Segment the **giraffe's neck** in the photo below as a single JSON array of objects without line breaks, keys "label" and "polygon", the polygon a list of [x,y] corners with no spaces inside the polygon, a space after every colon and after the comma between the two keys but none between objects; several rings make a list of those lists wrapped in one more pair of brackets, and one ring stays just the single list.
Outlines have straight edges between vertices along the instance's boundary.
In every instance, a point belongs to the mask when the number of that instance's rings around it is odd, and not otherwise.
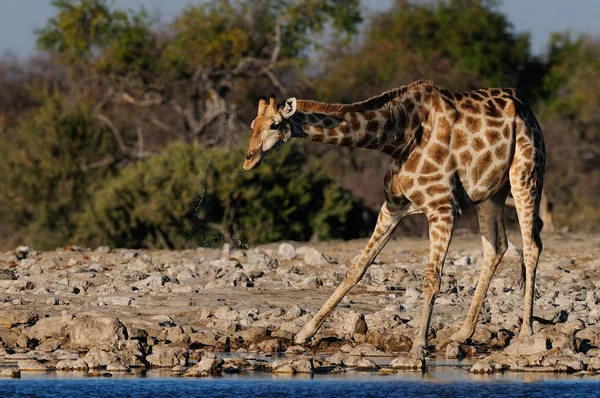
[{"label": "giraffe's neck", "polygon": [[299,100],[296,113],[289,119],[293,136],[334,145],[358,147],[376,150],[395,157],[406,151],[412,142],[408,116],[400,106],[392,104],[374,109],[364,106],[331,105],[312,101],[305,101]]}]

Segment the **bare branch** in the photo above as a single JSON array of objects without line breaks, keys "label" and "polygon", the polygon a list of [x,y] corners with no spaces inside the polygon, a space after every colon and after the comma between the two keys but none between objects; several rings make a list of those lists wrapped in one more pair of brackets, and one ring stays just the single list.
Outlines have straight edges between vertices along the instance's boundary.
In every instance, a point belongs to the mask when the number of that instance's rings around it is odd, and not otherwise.
[{"label": "bare branch", "polygon": [[276,62],[278,58],[280,52],[281,44],[281,17],[278,17],[277,20],[275,27],[275,42],[273,52],[271,55],[270,62],[270,66],[273,66]]},{"label": "bare branch", "polygon": [[106,124],[113,133],[120,149],[123,153],[127,154],[129,151],[125,144],[123,140],[120,132],[118,128],[112,122],[112,121],[102,114],[96,114],[95,117],[101,121]]},{"label": "bare branch", "polygon": [[80,166],[82,171],[88,171],[99,168],[108,166],[113,164],[120,160],[113,157],[108,157],[106,158],[101,160],[87,165],[83,164]]},{"label": "bare branch", "polygon": [[136,129],[138,141],[138,158],[140,158],[140,159],[144,157],[144,142],[143,131],[142,126],[138,126],[138,128]]},{"label": "bare branch", "polygon": [[263,71],[265,75],[269,78],[274,86],[286,97],[287,97],[287,91],[285,88],[279,81],[273,72],[267,67],[263,67]]},{"label": "bare branch", "polygon": [[120,95],[122,99],[131,104],[139,106],[149,106],[163,104],[164,100],[163,96],[157,93],[156,92],[153,99],[148,94],[145,94],[145,99],[142,100],[136,99],[133,96],[126,92],[122,92]]}]

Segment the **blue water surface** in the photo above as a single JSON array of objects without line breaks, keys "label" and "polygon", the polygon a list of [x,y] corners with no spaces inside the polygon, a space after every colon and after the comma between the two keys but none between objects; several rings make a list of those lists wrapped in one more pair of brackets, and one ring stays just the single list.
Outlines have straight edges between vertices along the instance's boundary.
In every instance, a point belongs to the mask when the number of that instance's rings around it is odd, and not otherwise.
[{"label": "blue water surface", "polygon": [[377,376],[368,374],[355,376],[324,376],[308,377],[252,376],[192,379],[171,377],[122,378],[56,377],[36,377],[0,381],[0,397],[171,397],[361,397],[470,397],[502,398],[513,397],[600,397],[600,378],[588,378],[526,377],[464,377],[454,378],[393,375],[389,376]]}]

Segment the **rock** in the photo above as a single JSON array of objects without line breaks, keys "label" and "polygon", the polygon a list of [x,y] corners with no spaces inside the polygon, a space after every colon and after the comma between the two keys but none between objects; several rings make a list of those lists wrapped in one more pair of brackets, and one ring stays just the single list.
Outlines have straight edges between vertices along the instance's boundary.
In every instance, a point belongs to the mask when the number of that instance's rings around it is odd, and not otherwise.
[{"label": "rock", "polygon": [[59,361],[56,365],[56,369],[59,371],[82,370],[88,370],[88,365],[84,359],[82,358],[78,358],[80,359],[72,360],[65,360]]},{"label": "rock", "polygon": [[15,273],[12,269],[6,268],[0,268],[0,280],[16,280],[17,278],[16,274]]},{"label": "rock", "polygon": [[306,352],[306,349],[303,347],[298,345],[294,345],[289,347],[288,347],[286,351],[285,350],[286,355],[297,355],[302,354]]},{"label": "rock", "polygon": [[367,358],[359,358],[356,365],[357,370],[368,371],[376,370],[380,367],[377,365],[371,360]]},{"label": "rock", "polygon": [[252,326],[246,330],[241,333],[241,336],[244,341],[244,343],[249,344],[254,343],[258,343],[264,340],[268,335],[268,329],[264,327]]},{"label": "rock", "polygon": [[253,249],[246,252],[247,257],[244,264],[244,270],[249,271],[272,271],[278,268],[278,264],[277,260],[270,257],[267,253],[260,249]]},{"label": "rock", "polygon": [[281,341],[277,339],[269,339],[259,342],[257,346],[259,350],[264,352],[271,353],[281,352],[282,350]]},{"label": "rock", "polygon": [[325,359],[326,362],[332,365],[340,366],[344,366],[344,362],[348,360],[348,356],[340,352],[339,352],[334,355],[330,357]]},{"label": "rock", "polygon": [[273,373],[287,373],[291,374],[302,373],[312,373],[314,369],[313,362],[311,358],[307,357],[297,357],[299,358],[285,359],[278,360],[271,364],[271,368]]},{"label": "rock", "polygon": [[20,370],[17,368],[6,368],[0,371],[0,378],[20,378]]},{"label": "rock", "polygon": [[17,259],[20,260],[26,259],[26,258],[37,255],[38,253],[30,247],[28,246],[20,246],[15,249],[14,253]]},{"label": "rock", "polygon": [[377,349],[374,345],[367,343],[363,343],[354,347],[349,351],[349,355],[354,356],[369,356],[373,357],[380,356],[386,356],[383,352]]},{"label": "rock", "polygon": [[168,281],[168,278],[159,273],[155,273],[147,278],[132,284],[132,287],[136,290],[151,290],[162,287],[164,283]]},{"label": "rock", "polygon": [[357,334],[365,334],[367,331],[367,324],[364,317],[361,313],[354,311],[335,311],[331,316],[331,320],[334,324],[333,328],[339,336],[343,338]]},{"label": "rock", "polygon": [[3,327],[0,327],[0,340],[9,347],[16,347],[17,345],[17,341],[20,335],[16,333],[12,330],[7,329]]},{"label": "rock", "polygon": [[590,359],[588,365],[588,370],[591,371],[600,371],[600,356],[597,356]]},{"label": "rock", "polygon": [[54,338],[49,338],[39,345],[36,348],[37,351],[48,352],[53,352],[60,348],[62,343],[58,340]]},{"label": "rock", "polygon": [[202,331],[198,332],[189,334],[189,341],[190,347],[194,348],[198,348],[207,346],[216,347],[218,343],[215,334],[209,331]]},{"label": "rock", "polygon": [[510,368],[510,366],[515,365],[517,360],[506,355],[502,353],[495,353],[483,359],[478,361],[471,367],[470,372],[473,373],[485,373],[489,374],[491,373],[500,372]]},{"label": "rock", "polygon": [[113,352],[104,350],[96,347],[92,347],[83,358],[90,368],[101,366],[105,366],[118,360],[119,358],[117,354]]},{"label": "rock", "polygon": [[177,365],[181,365],[185,366],[187,363],[189,355],[189,351],[187,349],[179,348],[173,348],[166,345],[156,345],[152,347],[152,353],[146,357],[146,361],[152,366],[161,367],[172,367]]},{"label": "rock", "polygon": [[294,247],[294,246],[289,243],[281,243],[278,248],[278,254],[280,258],[290,260],[296,258],[296,251]]},{"label": "rock", "polygon": [[55,317],[43,318],[37,321],[34,326],[30,328],[28,334],[30,338],[35,339],[39,341],[43,341],[49,338],[54,338],[62,341],[66,340],[68,333],[68,329],[72,326],[74,317],[71,315],[64,315]]},{"label": "rock", "polygon": [[121,306],[126,307],[130,305],[132,303],[133,299],[132,297],[124,296],[109,296],[105,297],[99,297],[98,300],[98,304],[102,306],[110,305],[113,306]]},{"label": "rock", "polygon": [[506,354],[512,356],[525,356],[538,354],[546,351],[551,348],[551,344],[550,340],[546,337],[538,334],[531,336],[522,338],[520,337],[515,339],[502,351]]},{"label": "rock", "polygon": [[220,375],[221,373],[224,362],[222,359],[218,358],[211,357],[205,356],[207,357],[203,357],[201,361],[186,371],[183,376],[188,377],[205,377],[215,375]]},{"label": "rock", "polygon": [[584,369],[584,363],[579,359],[575,357],[562,355],[551,355],[546,357],[542,363],[542,366],[547,367],[553,367],[559,371],[576,372],[580,371]]},{"label": "rock", "polygon": [[234,321],[240,318],[240,313],[237,311],[228,306],[223,306],[214,311],[213,316],[218,319],[223,320],[229,320]]},{"label": "rock", "polygon": [[389,366],[394,369],[405,370],[421,370],[424,368],[425,364],[424,360],[421,358],[409,356],[404,357],[398,357],[392,360]]},{"label": "rock", "polygon": [[319,266],[338,263],[337,261],[330,257],[325,255],[317,250],[309,247],[304,246],[299,248],[296,252],[298,254],[303,254],[303,260],[307,266]]},{"label": "rock", "polygon": [[446,352],[445,354],[446,358],[451,359],[459,359],[464,357],[465,356],[465,352],[461,345],[456,342],[452,342],[446,346]]},{"label": "rock", "polygon": [[36,346],[34,340],[29,339],[25,333],[22,333],[18,338],[16,343],[18,347],[26,348],[28,349],[32,349]]},{"label": "rock", "polygon": [[50,370],[50,368],[42,363],[36,360],[32,359],[27,359],[25,360],[19,360],[17,363],[18,367],[20,371],[46,371]]},{"label": "rock", "polygon": [[114,362],[107,365],[106,370],[110,372],[129,372],[130,368],[126,365],[122,363],[118,362]]},{"label": "rock", "polygon": [[38,316],[36,312],[25,310],[21,310],[3,309],[0,313],[0,326],[8,329],[22,325],[32,325],[38,320]]},{"label": "rock", "polygon": [[119,340],[125,340],[126,332],[125,326],[116,318],[106,317],[98,317],[96,318],[84,318],[76,319],[69,330],[70,346],[77,348],[88,348],[105,346],[115,346]]}]

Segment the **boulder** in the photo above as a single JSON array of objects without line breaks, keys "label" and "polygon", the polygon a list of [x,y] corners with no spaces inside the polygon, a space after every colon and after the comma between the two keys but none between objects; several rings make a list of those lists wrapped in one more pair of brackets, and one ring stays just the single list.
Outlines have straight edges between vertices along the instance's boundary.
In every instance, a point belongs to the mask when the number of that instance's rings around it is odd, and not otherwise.
[{"label": "boulder", "polygon": [[297,249],[296,252],[298,254],[303,255],[303,260],[307,266],[319,266],[338,263],[332,257],[327,256],[315,249],[310,247],[304,246]]},{"label": "boulder", "polygon": [[178,365],[186,365],[189,357],[189,350],[182,348],[173,348],[166,345],[156,345],[152,347],[152,353],[146,357],[146,361],[152,366],[161,367],[172,367]]},{"label": "boulder", "polygon": [[70,360],[65,360],[59,361],[56,365],[56,369],[59,371],[82,370],[88,370],[88,365],[84,359],[82,358],[78,358],[80,359]]},{"label": "boulder", "polygon": [[220,375],[223,367],[224,362],[223,359],[217,358],[213,356],[204,356],[198,363],[190,368],[185,372],[183,376],[188,377],[204,377],[216,375]]},{"label": "boulder", "polygon": [[38,319],[38,314],[32,311],[27,310],[23,310],[3,309],[0,313],[0,326],[8,329],[19,326],[24,325],[31,325],[35,323]]},{"label": "boulder", "polygon": [[290,374],[303,373],[312,373],[314,369],[313,362],[311,358],[307,357],[297,357],[299,358],[285,359],[277,360],[271,364],[271,368],[273,373],[286,373]]},{"label": "boulder", "polygon": [[506,354],[512,356],[528,356],[543,353],[551,348],[551,341],[545,336],[536,333],[535,335],[527,337],[520,337],[512,341],[503,351]]},{"label": "boulder", "polygon": [[421,371],[425,366],[425,362],[422,358],[409,356],[398,357],[392,360],[389,366],[394,369],[405,370],[412,370]]},{"label": "boulder", "polygon": [[96,347],[92,347],[83,358],[90,368],[101,366],[106,366],[111,363],[117,361],[119,357],[116,353],[109,351],[104,350]]},{"label": "boulder", "polygon": [[107,317],[99,317],[95,318],[84,318],[76,319],[73,324],[69,329],[69,343],[72,347],[79,348],[84,348],[115,346],[118,341],[126,339],[126,331],[125,327],[117,318]]},{"label": "boulder", "polygon": [[17,363],[18,367],[20,371],[47,371],[51,370],[51,368],[40,362],[36,360],[32,359],[26,359],[24,360],[19,360]]},{"label": "boulder", "polygon": [[343,338],[357,334],[366,334],[368,328],[364,317],[361,313],[354,311],[335,311],[331,316],[331,321],[334,325],[333,328],[339,336]]},{"label": "boulder", "polygon": [[296,258],[296,251],[294,247],[294,246],[289,243],[281,243],[278,248],[278,254],[281,259],[291,260],[292,259]]},{"label": "boulder", "polygon": [[36,348],[37,351],[46,352],[53,352],[60,348],[62,343],[58,340],[54,338],[49,338],[39,345]]},{"label": "boulder", "polygon": [[49,338],[54,338],[64,342],[68,335],[68,329],[72,326],[74,317],[71,315],[65,315],[63,316],[51,317],[39,319],[30,329],[28,333],[29,337],[39,341],[43,341]]},{"label": "boulder", "polygon": [[6,368],[0,371],[0,378],[20,378],[20,370],[17,368]]}]

